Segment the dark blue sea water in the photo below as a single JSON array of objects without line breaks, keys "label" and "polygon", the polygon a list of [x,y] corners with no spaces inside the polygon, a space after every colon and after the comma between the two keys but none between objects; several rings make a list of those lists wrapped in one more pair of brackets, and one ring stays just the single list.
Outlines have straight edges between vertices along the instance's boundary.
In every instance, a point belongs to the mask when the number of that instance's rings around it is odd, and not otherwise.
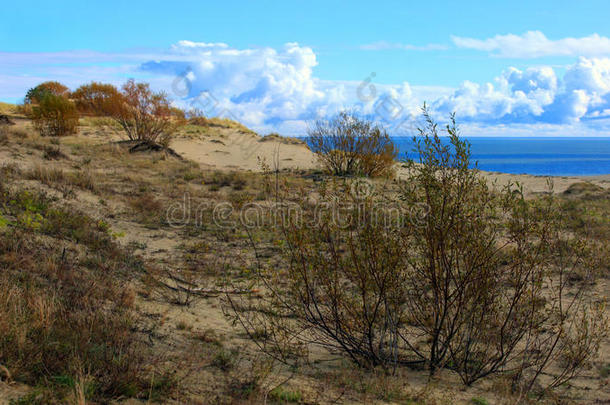
[{"label": "dark blue sea water", "polygon": [[[479,169],[487,171],[493,171],[516,174],[549,175],[557,176],[610,174],[610,138],[519,138],[511,137],[501,138],[473,137],[468,139],[471,145],[472,160],[477,161]],[[408,153],[414,160],[417,156],[412,153],[412,138],[394,137],[394,141],[400,149],[400,157],[404,159],[404,152]]]}]

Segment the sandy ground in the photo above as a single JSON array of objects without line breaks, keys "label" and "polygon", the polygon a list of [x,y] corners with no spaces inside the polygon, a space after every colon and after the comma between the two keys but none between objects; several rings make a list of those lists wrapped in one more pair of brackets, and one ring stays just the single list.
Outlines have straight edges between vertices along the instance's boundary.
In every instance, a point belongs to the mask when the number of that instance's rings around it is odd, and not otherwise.
[{"label": "sandy ground", "polygon": [[496,180],[499,185],[506,184],[510,182],[518,182],[523,185],[525,192],[531,194],[546,192],[549,190],[548,185],[549,178],[552,182],[554,192],[559,193],[563,192],[572,184],[585,181],[595,184],[607,189],[610,188],[610,175],[596,176],[575,176],[571,177],[563,176],[548,177],[544,176],[522,175],[518,175],[493,172],[481,172],[488,180],[492,181]]}]

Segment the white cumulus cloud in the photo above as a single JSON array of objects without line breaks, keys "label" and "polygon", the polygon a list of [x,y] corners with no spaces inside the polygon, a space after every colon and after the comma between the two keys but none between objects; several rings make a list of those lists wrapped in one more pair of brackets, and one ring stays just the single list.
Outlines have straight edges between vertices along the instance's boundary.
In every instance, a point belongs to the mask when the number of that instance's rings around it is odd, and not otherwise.
[{"label": "white cumulus cloud", "polygon": [[173,77],[172,93],[180,98],[183,105],[197,107],[212,115],[217,114],[230,115],[261,131],[289,128],[303,132],[307,121],[335,114],[342,109],[353,109],[388,122],[413,114],[418,102],[409,83],[390,85],[373,84],[373,77],[368,81],[323,81],[314,76],[314,69],[317,64],[316,56],[312,49],[295,43],[287,43],[281,48],[236,49],[220,44],[199,43],[182,41],[172,46],[170,55],[165,55],[163,60],[148,61],[141,65],[141,70],[148,73]]},{"label": "white cumulus cloud", "polygon": [[560,124],[579,122],[585,122],[610,116],[610,58],[586,58],[582,57],[574,64],[569,66],[562,78],[558,78],[551,67],[533,67],[523,71],[515,68],[509,68],[492,83],[479,84],[466,82],[450,95],[441,97],[433,103],[434,110],[444,113],[454,111],[460,117],[472,122],[493,124],[540,123]]},{"label": "white cumulus cloud", "polygon": [[387,125],[392,133],[413,133],[412,123],[424,101],[428,102],[436,118],[443,119],[455,111],[459,120],[475,133],[485,133],[485,128],[494,133],[523,134],[529,130],[532,135],[555,134],[605,134],[610,127],[610,57],[581,57],[560,75],[552,67],[541,66],[525,69],[507,68],[490,84],[467,80],[457,88],[413,85],[407,82],[388,84],[377,84],[379,77],[374,73],[355,81],[322,80],[316,76],[317,57],[312,48],[290,42],[278,48],[263,47],[239,49],[223,43],[181,41],[165,50],[116,53],[70,52],[40,54],[30,53],[0,53],[0,98],[22,98],[27,89],[45,80],[58,80],[73,88],[92,80],[110,82],[119,85],[130,77],[151,83],[152,88],[166,91],[178,106],[199,108],[209,115],[229,116],[262,133],[277,131],[288,135],[303,134],[309,121],[330,116],[344,109],[351,109]]}]

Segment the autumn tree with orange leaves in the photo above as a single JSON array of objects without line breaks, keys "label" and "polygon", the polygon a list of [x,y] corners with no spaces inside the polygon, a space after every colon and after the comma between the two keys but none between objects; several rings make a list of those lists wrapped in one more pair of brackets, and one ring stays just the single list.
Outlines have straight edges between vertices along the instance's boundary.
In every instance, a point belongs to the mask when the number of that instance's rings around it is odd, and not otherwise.
[{"label": "autumn tree with orange leaves", "polygon": [[154,145],[167,147],[175,131],[183,122],[175,107],[173,107],[166,93],[153,91],[148,83],[136,83],[132,78],[122,86],[120,91],[110,85],[95,83],[79,88],[75,93],[78,97],[77,102],[82,108],[91,112],[96,115],[109,117],[117,123],[131,141],[137,141],[141,145]]}]

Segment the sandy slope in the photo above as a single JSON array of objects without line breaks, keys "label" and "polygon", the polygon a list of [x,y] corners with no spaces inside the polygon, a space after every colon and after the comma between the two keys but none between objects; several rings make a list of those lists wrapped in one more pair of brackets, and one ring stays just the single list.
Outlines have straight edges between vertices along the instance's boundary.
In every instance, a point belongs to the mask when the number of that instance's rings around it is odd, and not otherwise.
[{"label": "sandy slope", "polygon": [[213,136],[202,138],[180,138],[173,141],[171,146],[174,150],[187,159],[193,160],[205,166],[216,168],[222,170],[227,169],[260,170],[259,158],[265,160],[273,169],[276,156],[280,168],[307,169],[315,167],[315,157],[303,143],[296,143],[289,140],[268,140],[255,134],[232,131],[222,131]]}]

